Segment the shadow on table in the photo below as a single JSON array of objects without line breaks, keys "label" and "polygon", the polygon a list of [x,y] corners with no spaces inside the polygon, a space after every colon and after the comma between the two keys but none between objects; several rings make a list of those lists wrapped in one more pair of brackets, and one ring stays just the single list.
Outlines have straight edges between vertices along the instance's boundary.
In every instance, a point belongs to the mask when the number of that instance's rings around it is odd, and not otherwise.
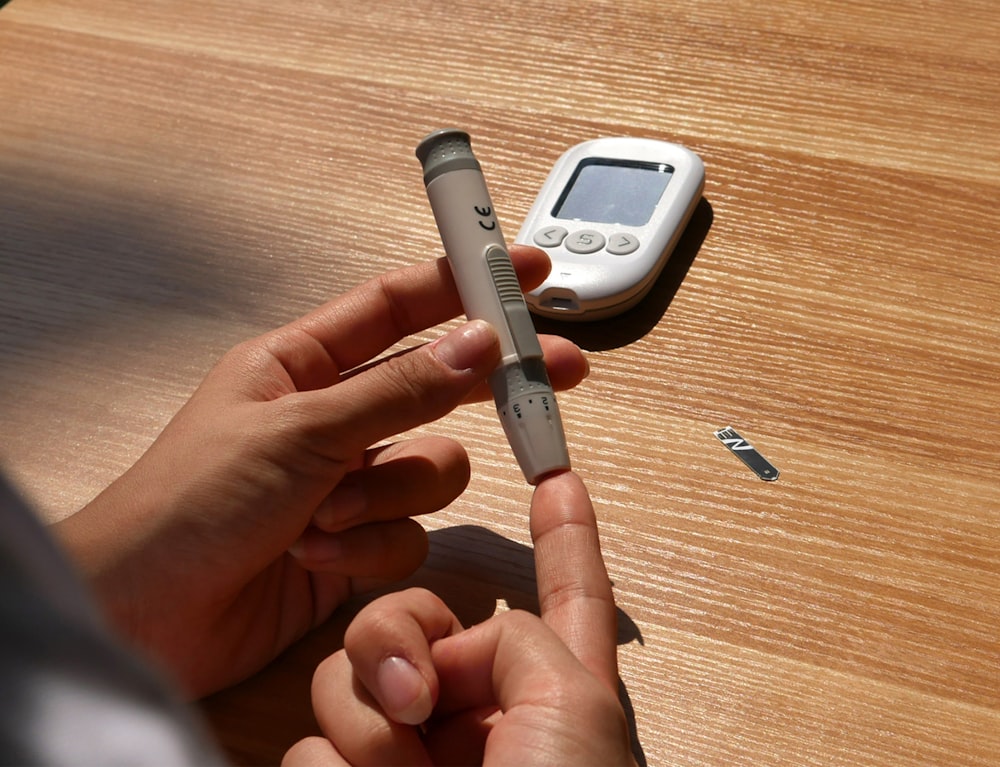
[{"label": "shadow on table", "polygon": [[[193,320],[256,316],[262,287],[275,283],[274,265],[240,256],[255,245],[244,232],[238,236],[221,233],[207,213],[148,184],[127,188],[109,178],[69,176],[42,167],[29,178],[0,158],[0,353],[0,367],[15,366],[24,374],[26,365],[37,366],[60,360],[60,352],[77,353],[83,344],[123,343],[139,346],[148,341],[150,332],[158,332],[175,321],[191,328]],[[190,338],[193,345],[206,343],[201,337]]]},{"label": "shadow on table", "polygon": [[707,199],[701,198],[682,236],[650,292],[639,304],[618,316],[590,322],[573,322],[533,316],[537,332],[565,336],[586,351],[602,351],[625,346],[641,338],[656,326],[667,310],[693,263],[712,225],[714,217],[713,209]]}]

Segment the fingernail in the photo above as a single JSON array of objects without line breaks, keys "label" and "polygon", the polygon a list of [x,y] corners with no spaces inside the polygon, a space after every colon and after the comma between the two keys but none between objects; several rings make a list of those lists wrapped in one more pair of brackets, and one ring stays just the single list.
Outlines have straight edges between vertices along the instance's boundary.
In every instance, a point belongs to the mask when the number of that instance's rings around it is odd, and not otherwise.
[{"label": "fingernail", "polygon": [[454,370],[469,370],[481,364],[488,353],[492,353],[497,343],[496,332],[490,324],[482,320],[473,320],[450,332],[433,343],[431,349],[435,356]]},{"label": "fingernail", "polygon": [[392,719],[402,724],[417,725],[427,721],[432,711],[432,703],[430,691],[423,677],[414,665],[405,659],[397,656],[391,656],[382,661],[377,672],[377,682],[380,694],[379,698],[387,713]]}]

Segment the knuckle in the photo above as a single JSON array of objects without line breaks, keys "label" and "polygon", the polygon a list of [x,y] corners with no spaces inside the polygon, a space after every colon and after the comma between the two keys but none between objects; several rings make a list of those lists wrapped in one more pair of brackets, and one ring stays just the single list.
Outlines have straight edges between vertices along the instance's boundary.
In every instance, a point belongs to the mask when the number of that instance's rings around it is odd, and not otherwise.
[{"label": "knuckle", "polygon": [[544,622],[539,617],[528,611],[520,608],[514,608],[498,617],[507,624],[507,629],[521,636],[529,636],[534,634]]},{"label": "knuckle", "polygon": [[418,613],[440,608],[444,603],[431,591],[418,587],[415,587],[380,597],[362,609],[349,626],[345,635],[345,645],[368,644],[373,637],[394,633],[401,616],[414,612]]},{"label": "knuckle", "polygon": [[387,359],[381,364],[375,367],[372,372],[379,376],[379,383],[388,396],[397,402],[406,404],[432,416],[439,416],[450,410],[460,396],[450,385],[450,377],[434,359],[425,346]]}]

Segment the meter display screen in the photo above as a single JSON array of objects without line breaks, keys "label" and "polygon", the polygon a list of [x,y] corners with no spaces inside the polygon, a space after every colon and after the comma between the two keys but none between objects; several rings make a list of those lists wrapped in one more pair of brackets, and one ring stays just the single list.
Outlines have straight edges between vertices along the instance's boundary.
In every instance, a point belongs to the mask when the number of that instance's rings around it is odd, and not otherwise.
[{"label": "meter display screen", "polygon": [[578,165],[551,214],[556,218],[638,227],[648,223],[674,172],[674,168],[668,164],[591,158],[583,161]]}]

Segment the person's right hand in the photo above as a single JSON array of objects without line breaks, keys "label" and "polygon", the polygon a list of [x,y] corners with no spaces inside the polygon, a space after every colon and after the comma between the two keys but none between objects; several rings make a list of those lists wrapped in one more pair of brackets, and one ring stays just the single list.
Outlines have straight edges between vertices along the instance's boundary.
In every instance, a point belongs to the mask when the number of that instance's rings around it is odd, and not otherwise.
[{"label": "person's right hand", "polygon": [[317,670],[313,685],[313,707],[324,736],[301,740],[285,756],[284,767],[363,765],[434,765],[457,764],[634,767],[626,718],[617,696],[616,615],[611,587],[601,555],[594,512],[584,484],[573,472],[544,479],[536,488],[530,516],[542,618],[520,611],[502,613],[466,630],[442,601],[428,591],[413,589],[381,598],[361,611],[345,636],[345,649],[327,659]]}]

